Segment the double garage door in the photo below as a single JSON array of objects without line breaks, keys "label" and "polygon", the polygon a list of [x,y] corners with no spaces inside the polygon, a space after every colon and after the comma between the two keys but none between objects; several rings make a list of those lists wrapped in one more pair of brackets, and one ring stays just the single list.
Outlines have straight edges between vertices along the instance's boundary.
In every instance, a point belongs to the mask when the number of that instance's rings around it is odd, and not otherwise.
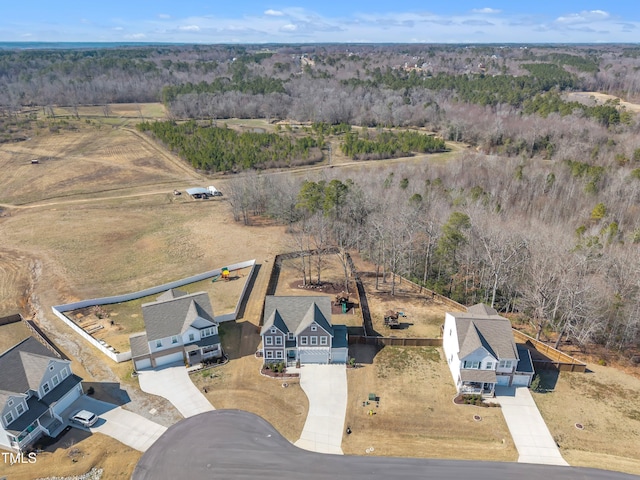
[{"label": "double garage door", "polygon": [[156,361],[156,367],[158,367],[173,363],[184,362],[183,352],[181,351],[175,353],[156,358],[155,363]]},{"label": "double garage door", "polygon": [[309,349],[305,350],[299,350],[299,359],[302,364],[325,364],[329,363],[329,350],[314,350]]}]

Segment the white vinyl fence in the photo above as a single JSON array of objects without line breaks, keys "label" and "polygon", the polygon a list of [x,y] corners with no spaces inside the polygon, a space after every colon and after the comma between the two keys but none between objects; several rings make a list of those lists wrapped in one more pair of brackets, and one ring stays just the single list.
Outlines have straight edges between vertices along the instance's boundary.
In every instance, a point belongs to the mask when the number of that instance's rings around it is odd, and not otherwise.
[{"label": "white vinyl fence", "polygon": [[[221,268],[213,270],[136,292],[115,296],[84,300],[64,305],[52,306],[53,313],[76,332],[104,354],[116,362],[123,362],[131,359],[131,352],[117,352],[113,347],[101,343],[93,337],[64,314],[66,312],[82,308],[100,305],[105,305],[125,302],[164,292],[170,289],[207,279],[221,274]],[[255,271],[256,259],[226,266],[230,272],[251,266],[251,270],[246,280],[244,287],[236,305],[235,312],[215,317],[216,321],[223,322],[235,320],[249,284]]]}]

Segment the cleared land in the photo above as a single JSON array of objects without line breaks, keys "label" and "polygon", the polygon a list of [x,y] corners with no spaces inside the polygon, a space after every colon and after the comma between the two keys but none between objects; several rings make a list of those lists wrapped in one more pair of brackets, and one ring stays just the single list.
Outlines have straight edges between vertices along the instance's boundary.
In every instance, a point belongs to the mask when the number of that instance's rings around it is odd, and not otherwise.
[{"label": "cleared land", "polygon": [[572,100],[597,104],[602,104],[609,100],[620,100],[620,106],[624,106],[628,111],[636,113],[640,112],[640,104],[623,101],[617,96],[605,94],[597,92],[571,92],[566,95],[568,100]]},{"label": "cleared land", "polygon": [[4,352],[18,343],[27,338],[31,335],[31,333],[27,326],[22,321],[14,323],[0,326],[0,353]]},{"label": "cleared land", "polygon": [[[142,304],[155,301],[160,294],[155,294],[127,302],[86,308],[65,312],[65,315],[97,339],[102,340],[120,352],[129,350],[129,335],[145,330],[141,308]],[[233,312],[246,282],[251,268],[249,267],[243,269],[235,270],[230,273],[230,280],[228,281],[207,279],[182,286],[180,289],[189,293],[193,293],[203,291],[209,294],[215,316]]]},{"label": "cleared land", "polygon": [[[559,375],[543,374],[543,384],[555,390],[545,393],[531,392],[554,438],[559,445],[563,456],[571,465],[615,470],[640,475],[640,402],[640,380],[613,368],[589,364],[590,373],[563,373]],[[584,429],[576,429],[576,424],[580,424]]]},{"label": "cleared land", "polygon": [[[457,458],[504,461],[516,461],[517,453],[502,414],[499,408],[484,408],[465,405],[454,405],[452,400],[456,392],[440,348],[428,347],[385,347],[376,352],[375,347],[358,345],[350,347],[350,352],[363,367],[347,370],[348,388],[348,401],[346,423],[353,430],[350,435],[344,435],[342,448],[345,454],[366,455],[369,448],[374,447],[373,455],[412,457]],[[381,399],[377,408],[375,402],[366,403],[371,392]],[[473,415],[481,415],[482,421],[475,421]],[[369,415],[370,409],[375,415]]]}]

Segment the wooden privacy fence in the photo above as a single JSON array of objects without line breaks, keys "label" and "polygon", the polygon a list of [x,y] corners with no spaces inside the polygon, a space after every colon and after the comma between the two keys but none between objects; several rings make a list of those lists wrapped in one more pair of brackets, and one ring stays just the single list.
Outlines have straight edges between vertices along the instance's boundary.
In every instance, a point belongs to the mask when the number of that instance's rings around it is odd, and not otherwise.
[{"label": "wooden privacy fence", "polygon": [[32,336],[35,338],[54,354],[60,358],[68,360],[68,357],[60,350],[57,347],[35,323],[31,320],[25,320],[20,313],[0,318],[0,326],[21,322],[28,328]]},{"label": "wooden privacy fence", "polygon": [[543,360],[538,358],[532,358],[534,368],[541,370],[554,369],[560,371],[579,372],[584,373],[586,370],[586,364],[578,360],[573,357],[562,352],[517,330],[513,329],[513,334],[517,343],[522,343],[526,345],[547,358],[547,360]]},{"label": "wooden privacy fence", "polygon": [[349,335],[348,340],[349,345],[359,344],[381,346],[411,346],[415,347],[426,346],[431,346],[438,347],[442,346],[442,339],[424,338],[412,338],[390,337],[373,336]]}]

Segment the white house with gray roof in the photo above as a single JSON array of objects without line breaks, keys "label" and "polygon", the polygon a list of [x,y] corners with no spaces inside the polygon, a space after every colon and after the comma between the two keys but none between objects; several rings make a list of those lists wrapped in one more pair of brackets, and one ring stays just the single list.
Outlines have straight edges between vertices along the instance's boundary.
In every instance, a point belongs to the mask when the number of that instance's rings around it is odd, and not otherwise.
[{"label": "white house with gray roof", "polygon": [[348,356],[347,330],[345,325],[332,325],[331,318],[331,299],[326,296],[267,296],[265,300],[264,319],[261,331],[264,361],[269,363],[280,362],[310,364],[346,363]]},{"label": "white house with gray roof", "polygon": [[213,311],[208,294],[204,291],[190,294],[177,289],[171,289],[158,297],[156,301],[141,305],[145,327],[145,331],[130,336],[131,351],[135,369],[154,368],[172,363],[181,362],[193,365],[209,359],[222,357],[222,350],[218,333],[218,324],[214,319]]},{"label": "white house with gray roof", "polygon": [[66,420],[61,413],[83,394],[81,379],[71,371],[71,362],[56,356],[33,337],[29,337],[0,355],[0,447],[10,450],[23,451],[42,435],[55,436],[64,426]]},{"label": "white house with gray roof", "polygon": [[483,304],[478,304],[468,308],[466,312],[446,312],[443,334],[443,349],[453,378],[459,393],[481,393],[485,395],[493,395],[496,385],[511,386],[530,385],[534,372],[530,355],[527,349],[515,344],[510,321],[499,315],[496,310]]}]

